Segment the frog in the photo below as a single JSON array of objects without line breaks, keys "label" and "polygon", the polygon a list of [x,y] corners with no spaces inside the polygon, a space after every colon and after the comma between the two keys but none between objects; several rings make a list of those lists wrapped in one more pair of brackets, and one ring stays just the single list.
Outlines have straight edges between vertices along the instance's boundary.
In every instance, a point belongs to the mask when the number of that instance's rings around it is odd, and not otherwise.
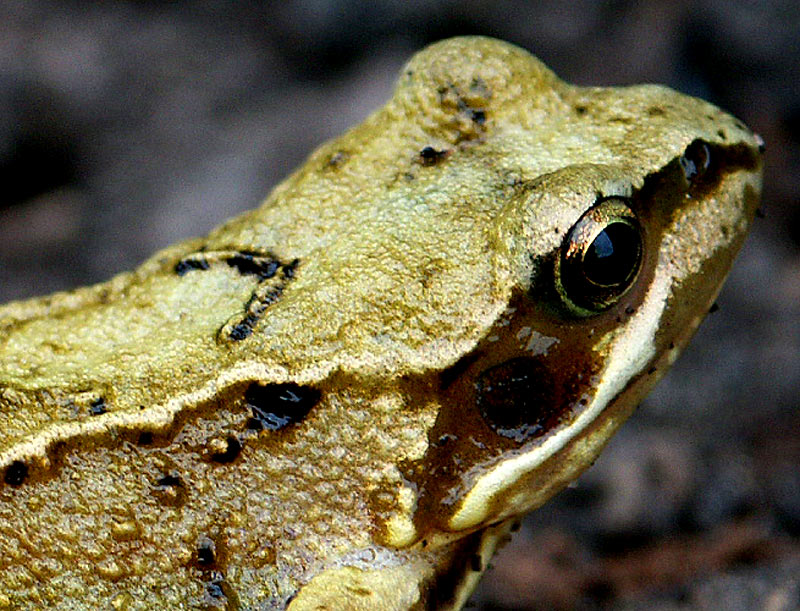
[{"label": "frog", "polygon": [[488,37],[461,37],[435,43],[414,55],[401,72],[392,98],[362,123],[320,147],[257,208],[227,221],[204,237],[182,241],[103,283],[3,305],[0,316],[0,609],[461,609],[492,558],[526,513],[538,508],[582,473],[676,358],[714,302],[759,205],[762,141],[741,122],[711,104],[659,85],[584,87],[565,83],[529,52]]}]

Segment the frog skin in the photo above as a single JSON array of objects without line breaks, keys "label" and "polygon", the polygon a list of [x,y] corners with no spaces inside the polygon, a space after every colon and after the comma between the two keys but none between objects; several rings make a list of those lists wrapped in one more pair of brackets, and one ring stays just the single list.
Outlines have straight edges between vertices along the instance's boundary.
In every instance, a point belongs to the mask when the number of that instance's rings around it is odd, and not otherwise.
[{"label": "frog skin", "polygon": [[256,209],[227,222],[206,236],[165,248],[136,269],[98,285],[5,305],[0,312],[0,609],[460,609],[494,553],[523,514],[539,506],[590,466],[608,439],[675,359],[715,299],[758,205],[761,141],[740,122],[712,105],[654,84],[621,88],[575,87],[562,82],[537,59],[515,46],[479,36],[435,43],[409,60],[387,105],[336,140],[322,145]]}]

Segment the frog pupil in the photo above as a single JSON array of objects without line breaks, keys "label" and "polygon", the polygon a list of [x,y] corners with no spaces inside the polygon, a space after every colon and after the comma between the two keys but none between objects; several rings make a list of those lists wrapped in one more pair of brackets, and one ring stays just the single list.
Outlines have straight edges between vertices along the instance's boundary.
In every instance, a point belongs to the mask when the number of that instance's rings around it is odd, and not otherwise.
[{"label": "frog pupil", "polygon": [[602,286],[614,286],[625,282],[630,277],[638,262],[639,238],[637,230],[627,223],[617,222],[610,224],[596,237],[587,250],[583,260],[584,266],[584,274],[587,280],[594,284]]}]

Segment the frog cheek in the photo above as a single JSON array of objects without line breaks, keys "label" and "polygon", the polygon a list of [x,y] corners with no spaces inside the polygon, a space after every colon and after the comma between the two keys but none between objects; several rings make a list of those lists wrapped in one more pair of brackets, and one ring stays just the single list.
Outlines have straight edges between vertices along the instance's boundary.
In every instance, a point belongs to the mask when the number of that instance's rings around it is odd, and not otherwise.
[{"label": "frog cheek", "polygon": [[475,383],[475,404],[485,423],[498,435],[520,442],[542,436],[562,423],[567,417],[580,395],[578,387],[562,379],[538,357],[515,357],[488,369],[479,375]]}]

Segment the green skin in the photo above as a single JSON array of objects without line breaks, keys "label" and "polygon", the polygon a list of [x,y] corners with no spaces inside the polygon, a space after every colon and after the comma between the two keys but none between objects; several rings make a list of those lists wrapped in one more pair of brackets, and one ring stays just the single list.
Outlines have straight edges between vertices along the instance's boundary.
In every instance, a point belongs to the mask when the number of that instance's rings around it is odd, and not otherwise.
[{"label": "green skin", "polygon": [[[528,52],[494,39],[471,37],[444,41],[419,52],[402,71],[394,97],[362,124],[321,147],[257,209],[231,220],[207,235],[160,251],[136,270],[95,286],[5,305],[0,317],[0,608],[198,608],[383,609],[460,608],[515,519],[544,502],[590,465],[615,430],[676,357],[712,303],[754,216],[760,190],[759,140],[743,124],[709,104],[659,86],[581,89],[562,82]],[[583,253],[620,211],[629,209],[640,249],[619,262],[632,272],[598,301],[582,279]]]}]

